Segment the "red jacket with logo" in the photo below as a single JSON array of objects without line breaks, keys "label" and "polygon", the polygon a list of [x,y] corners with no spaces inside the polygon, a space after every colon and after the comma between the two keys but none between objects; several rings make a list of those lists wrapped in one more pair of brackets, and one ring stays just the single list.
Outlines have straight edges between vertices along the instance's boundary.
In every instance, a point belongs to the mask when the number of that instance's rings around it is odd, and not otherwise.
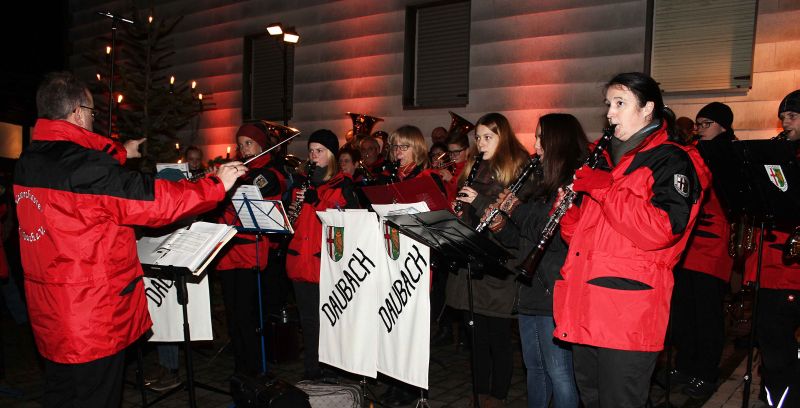
[{"label": "red jacket with logo", "polygon": [[692,271],[704,273],[718,278],[726,282],[730,282],[733,260],[728,254],[728,242],[730,238],[730,226],[723,209],[713,188],[709,188],[706,192],[697,222],[689,240],[681,267]]},{"label": "red jacket with logo", "polygon": [[584,195],[580,206],[573,206],[562,220],[562,235],[569,244],[568,256],[562,270],[563,280],[556,282],[554,296],[555,337],[568,342],[621,350],[657,351],[662,349],[668,318],[673,279],[673,268],[681,256],[698,213],[703,192],[709,181],[709,172],[695,148],[669,142],[663,126],[651,134],[637,147],[623,156],[611,170],[613,182],[608,188],[593,191],[591,197]]},{"label": "red jacket with logo", "polygon": [[[335,208],[358,208],[358,202],[352,188],[352,180],[349,175],[340,172],[328,181],[318,186],[312,185],[308,188],[316,190],[318,201],[313,204],[304,202],[294,226],[295,233],[288,247],[286,261],[286,269],[288,277],[292,280],[315,283],[319,283],[320,275],[320,259],[322,247],[322,224],[315,212]],[[294,187],[290,196],[294,198],[299,187]],[[301,177],[298,181],[298,186],[304,182]]]},{"label": "red jacket with logo", "polygon": [[126,153],[122,145],[65,121],[39,119],[33,131],[31,144],[27,147],[16,166],[14,188],[19,224],[21,254],[30,319],[38,349],[45,358],[60,363],[84,363],[117,353],[142,336],[151,326],[142,279],[143,273],[137,254],[133,225],[160,226],[213,209],[224,196],[224,188],[220,180],[213,176],[194,182],[161,180],[121,166]]},{"label": "red jacket with logo", "polygon": [[[249,164],[249,170],[246,175],[238,180],[236,185],[229,192],[229,198],[233,194],[238,186],[245,184],[256,185],[260,189],[262,196],[265,200],[281,200],[281,195],[286,189],[286,180],[282,173],[270,165],[270,154],[266,154]],[[216,266],[216,270],[249,269],[256,266],[256,252],[255,243],[256,235],[252,233],[239,232],[226,247]],[[218,222],[230,225],[241,226],[241,222],[237,215],[234,203],[229,201],[223,213]],[[266,268],[268,261],[269,238],[262,236],[259,243],[258,254],[258,266],[261,271]],[[236,206],[241,206],[241,202],[237,202]]]}]

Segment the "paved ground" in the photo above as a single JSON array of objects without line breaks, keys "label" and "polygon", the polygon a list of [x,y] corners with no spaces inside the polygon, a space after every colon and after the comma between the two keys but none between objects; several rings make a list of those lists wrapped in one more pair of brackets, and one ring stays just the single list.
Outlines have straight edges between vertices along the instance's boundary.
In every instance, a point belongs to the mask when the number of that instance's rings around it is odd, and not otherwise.
[{"label": "paved ground", "polygon": [[[6,359],[6,380],[0,383],[0,407],[40,407],[39,399],[43,388],[42,372],[38,362],[30,331],[25,325],[16,325],[1,306],[2,349]],[[471,390],[468,350],[451,345],[433,348],[431,353],[429,407],[462,407],[467,405]],[[742,385],[746,351],[734,349],[733,339],[745,334],[748,329],[747,322],[731,324],[723,360],[723,380],[717,393],[706,402],[688,398],[677,389],[670,394],[670,405],[677,407],[741,407]],[[233,371],[231,349],[225,345],[224,327],[215,329],[217,341],[194,344],[195,380],[225,390],[229,389],[228,380]],[[518,336],[515,335],[515,370],[507,403],[507,407],[525,407],[525,382]],[[292,382],[299,381],[303,372],[300,358],[270,366],[271,372],[280,378]],[[142,406],[142,396],[138,389],[132,385],[135,378],[136,360],[131,358],[125,378],[131,383],[125,386],[123,407]],[[199,407],[233,407],[231,397],[197,388],[196,394]],[[154,406],[160,407],[185,407],[189,405],[187,392],[180,390]],[[663,390],[654,385],[651,394],[651,399],[655,407],[666,407],[666,396]],[[367,386],[371,396],[380,395],[386,387],[382,382],[371,380]],[[155,350],[147,350],[144,358],[146,370],[152,369],[156,359]],[[756,401],[758,376],[751,399],[750,407],[765,407],[763,403]],[[215,325],[219,324],[223,315],[218,304],[214,309]],[[361,379],[342,373],[342,381],[356,383]],[[160,395],[149,391],[145,394],[150,402]],[[132,351],[130,357],[136,357]]]}]

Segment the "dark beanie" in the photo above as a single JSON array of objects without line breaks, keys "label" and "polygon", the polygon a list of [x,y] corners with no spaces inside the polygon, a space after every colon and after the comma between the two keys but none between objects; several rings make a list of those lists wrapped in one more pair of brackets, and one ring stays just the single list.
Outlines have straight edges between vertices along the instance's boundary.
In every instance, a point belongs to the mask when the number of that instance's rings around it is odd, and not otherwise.
[{"label": "dark beanie", "polygon": [[697,114],[696,119],[701,117],[709,119],[717,123],[728,131],[732,131],[733,113],[731,109],[725,104],[718,102],[713,102],[703,107]]},{"label": "dark beanie", "polygon": [[236,134],[237,139],[240,136],[245,136],[251,138],[261,146],[262,150],[266,150],[268,147],[268,139],[267,135],[264,130],[260,127],[253,124],[243,124],[239,129]]},{"label": "dark beanie", "polygon": [[318,143],[324,146],[333,153],[334,156],[338,154],[339,148],[339,142],[338,138],[331,130],[325,129],[319,129],[312,133],[309,138],[308,142],[309,146],[312,143]]},{"label": "dark beanie", "polygon": [[788,111],[800,113],[800,90],[795,90],[784,97],[779,106],[778,115],[780,119],[781,113]]}]

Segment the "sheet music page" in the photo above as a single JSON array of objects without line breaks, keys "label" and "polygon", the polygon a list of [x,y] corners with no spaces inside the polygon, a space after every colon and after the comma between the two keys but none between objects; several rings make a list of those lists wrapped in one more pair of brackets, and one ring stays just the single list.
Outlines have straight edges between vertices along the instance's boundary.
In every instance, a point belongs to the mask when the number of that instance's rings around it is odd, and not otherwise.
[{"label": "sheet music page", "polygon": [[430,212],[429,208],[426,203],[424,201],[420,202],[407,204],[373,204],[372,206],[376,213],[381,217],[396,215],[415,214],[423,212]]},{"label": "sheet music page", "polygon": [[263,197],[258,187],[254,185],[250,184],[240,186],[236,189],[232,198],[235,200],[243,200],[245,196],[250,200],[263,200]]},{"label": "sheet music page", "polygon": [[192,226],[179,229],[168,235],[157,237],[143,237],[137,241],[137,250],[141,264],[160,265],[169,265],[179,267],[187,267],[197,274],[199,268],[219,246],[231,238],[235,233],[235,229],[227,225],[203,222],[195,222]]},{"label": "sheet music page", "polygon": [[255,220],[250,214],[243,201],[234,201],[240,219],[244,228],[259,228],[263,230],[287,230],[291,233],[295,233],[287,217],[282,202],[278,200],[266,200],[264,201],[249,201]]}]

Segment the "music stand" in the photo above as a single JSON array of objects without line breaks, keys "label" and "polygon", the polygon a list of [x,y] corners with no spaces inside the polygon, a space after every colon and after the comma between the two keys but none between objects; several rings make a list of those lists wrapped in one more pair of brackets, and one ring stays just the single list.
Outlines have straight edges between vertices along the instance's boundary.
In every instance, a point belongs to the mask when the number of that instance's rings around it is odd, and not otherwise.
[{"label": "music stand", "polygon": [[[183,326],[183,341],[185,349],[186,382],[185,387],[189,394],[189,404],[191,408],[196,408],[196,402],[195,387],[204,389],[226,395],[230,395],[230,393],[215,387],[202,383],[194,381],[193,364],[192,360],[190,327],[188,317],[188,291],[187,284],[190,279],[195,283],[203,278],[194,274],[186,267],[178,267],[166,265],[153,265],[143,264],[142,267],[147,273],[148,277],[155,277],[172,280],[175,282],[177,301],[182,306]],[[149,404],[147,403],[145,394],[142,391],[143,406],[151,406],[170,396],[181,388],[178,387],[160,396]]]},{"label": "music stand", "polygon": [[699,143],[698,148],[714,177],[714,186],[722,203],[733,217],[744,215],[752,216],[760,226],[756,274],[754,285],[753,309],[750,329],[746,372],[744,378],[743,407],[748,407],[752,378],[753,346],[755,339],[765,229],[775,223],[797,223],[800,219],[800,213],[796,212],[800,205],[800,173],[792,144],[786,141],[761,140],[741,141],[732,141],[712,140]]},{"label": "music stand", "polygon": [[[256,258],[255,265],[257,280],[257,290],[259,321],[259,333],[261,352],[261,362],[262,374],[267,374],[265,335],[263,309],[261,271],[259,269],[259,245],[262,234],[294,234],[293,229],[283,209],[282,202],[278,200],[264,200],[260,198],[260,193],[257,193],[259,199],[252,199],[248,197],[246,192],[242,192],[241,198],[236,198],[238,194],[232,200],[237,218],[242,225],[234,227],[240,232],[256,234],[255,247]],[[240,203],[237,208],[237,202]]]},{"label": "music stand", "polygon": [[[455,261],[466,261],[467,274],[465,276],[467,283],[469,322],[472,344],[475,345],[474,312],[472,279],[479,276],[473,276],[471,266],[475,265],[480,269],[489,269],[502,272],[491,275],[505,275],[513,273],[503,265],[512,256],[509,252],[485,236],[480,234],[446,210],[439,210],[415,214],[391,215],[386,217],[386,222],[396,228],[402,233],[424,244],[437,251],[446,258]],[[479,406],[477,387],[475,350],[471,349],[473,399],[475,406]]]}]

